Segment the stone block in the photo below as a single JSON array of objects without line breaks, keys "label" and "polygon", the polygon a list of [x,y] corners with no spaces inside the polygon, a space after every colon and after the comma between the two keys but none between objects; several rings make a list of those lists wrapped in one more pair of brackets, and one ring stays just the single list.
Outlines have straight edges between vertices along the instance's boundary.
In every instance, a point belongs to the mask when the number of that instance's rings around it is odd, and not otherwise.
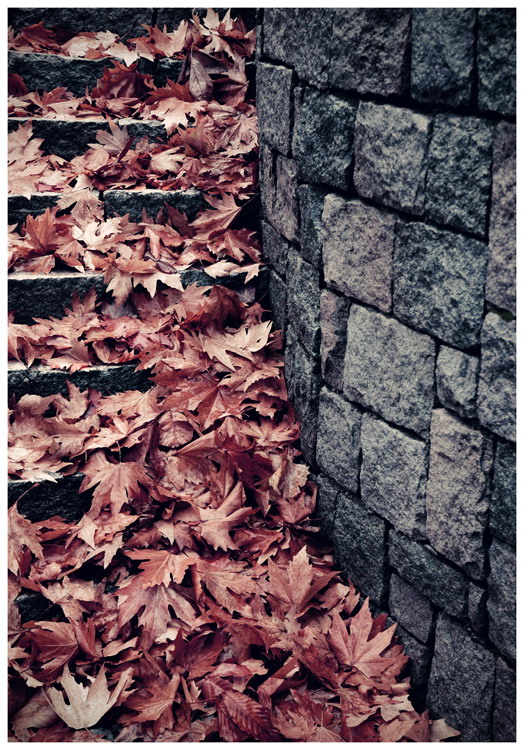
[{"label": "stone block", "polygon": [[465,106],[470,103],[472,90],[475,44],[475,31],[476,13],[473,8],[414,8],[412,12],[411,95],[416,101],[445,104],[453,106]]},{"label": "stone block", "polygon": [[437,396],[442,405],[456,412],[464,418],[474,418],[476,414],[476,395],[480,363],[479,358],[448,346],[441,346],[437,358],[436,376]]},{"label": "stone block", "polygon": [[317,477],[317,485],[318,489],[316,513],[320,518],[322,530],[331,538],[333,538],[337,503],[337,500],[340,490],[337,484],[322,474]]},{"label": "stone block", "polygon": [[396,317],[414,327],[429,333],[457,347],[469,347],[478,344],[484,309],[484,289],[487,259],[487,246],[480,241],[435,228],[429,225],[417,222],[397,225],[395,249],[393,310]]},{"label": "stone block", "polygon": [[276,160],[274,201],[271,212],[268,216],[275,227],[290,241],[298,241],[298,227],[297,166],[295,161],[279,155]]},{"label": "stone block", "polygon": [[269,283],[269,304],[274,324],[274,329],[280,329],[285,332],[287,321],[286,313],[287,305],[287,288],[284,280],[273,270],[271,269]]},{"label": "stone block", "polygon": [[320,393],[317,446],[317,462],[322,471],[344,488],[352,492],[357,492],[359,479],[360,433],[361,419],[361,414],[359,410],[350,404],[337,394],[323,388]]},{"label": "stone block", "polygon": [[516,8],[482,8],[478,10],[479,22],[477,54],[478,76],[478,102],[480,110],[488,110],[497,112],[503,115],[514,115],[516,111]]},{"label": "stone block", "polygon": [[472,639],[461,625],[442,613],[437,623],[434,655],[432,665],[427,698],[428,705],[433,712],[446,720],[448,724],[461,731],[461,742],[490,742],[491,717],[495,678],[495,657],[483,646]]},{"label": "stone block", "polygon": [[489,553],[491,570],[488,580],[488,601],[487,605],[489,618],[489,637],[491,641],[503,655],[515,661],[516,655],[516,578],[515,551],[510,547],[494,538]]},{"label": "stone block", "polygon": [[291,320],[299,339],[310,353],[318,353],[320,341],[320,282],[318,270],[302,259],[294,249],[290,249],[288,261],[287,284],[288,288],[287,297],[287,317]]},{"label": "stone block", "polygon": [[411,634],[424,643],[428,642],[433,629],[433,610],[429,599],[402,578],[392,573],[390,581],[389,604],[389,610],[394,618]]},{"label": "stone block", "polygon": [[516,352],[515,348],[516,320],[508,320],[494,312],[490,312],[486,317],[481,332],[481,362],[477,400],[478,418],[483,425],[505,439],[516,441],[516,420],[515,416],[516,398],[515,390],[516,382]]},{"label": "stone block", "polygon": [[[116,34],[129,38],[142,36],[146,34],[143,23],[153,24],[153,7],[136,7],[130,6],[114,8],[104,6],[102,14],[99,7],[61,7],[35,7],[9,8],[9,24],[18,29],[44,21],[47,28],[58,28],[77,33],[81,30],[97,32],[109,30]],[[177,10],[171,9],[171,13],[177,13],[178,17],[176,23],[191,17],[191,8],[182,8]]]},{"label": "stone block", "polygon": [[427,515],[426,522],[427,537],[434,548],[448,559],[455,563],[474,579],[484,578],[485,573],[485,556],[484,537],[488,519],[488,501],[489,479],[493,456],[493,444],[481,432],[466,425],[445,409],[435,409],[432,417],[430,437],[430,456],[426,500]]},{"label": "stone block", "polygon": [[77,97],[85,95],[86,88],[91,90],[102,76],[104,68],[108,67],[109,61],[103,58],[97,60],[72,58],[54,54],[40,53],[25,53],[14,51],[8,51],[8,72],[17,74],[21,77],[30,92],[35,91],[40,93],[64,86]]},{"label": "stone block", "polygon": [[467,617],[468,580],[462,573],[437,556],[435,552],[428,546],[416,541],[412,541],[398,531],[391,529],[389,536],[389,559],[390,563],[400,576],[409,582],[435,604],[450,614],[460,618]]},{"label": "stone block", "polygon": [[257,96],[256,101],[260,135],[269,145],[275,148],[283,155],[287,155],[289,150],[291,134],[291,98],[293,74],[292,70],[281,66],[259,63],[257,67],[257,80],[256,84]]},{"label": "stone block", "polygon": [[261,140],[259,154],[259,178],[261,197],[261,204],[262,214],[266,219],[272,216],[276,189],[275,181],[276,177],[276,158],[268,145]]},{"label": "stone block", "polygon": [[399,637],[405,652],[410,657],[410,662],[408,667],[411,678],[411,686],[416,694],[424,693],[426,689],[430,671],[432,652],[430,648],[420,642],[410,633],[402,627],[397,627],[396,633]]},{"label": "stone block", "polygon": [[429,135],[431,121],[428,116],[395,106],[370,102],[360,102],[355,123],[355,156],[354,183],[358,193],[379,203],[414,214],[421,215],[423,211]]},{"label": "stone block", "polygon": [[494,471],[492,495],[490,505],[490,528],[493,534],[514,547],[516,543],[516,452],[514,444],[498,441],[494,461]]},{"label": "stone block", "polygon": [[378,604],[384,604],[387,594],[386,523],[374,514],[368,512],[361,503],[347,494],[339,493],[334,528],[334,539],[336,564],[349,578],[359,590]]},{"label": "stone block", "polygon": [[286,378],[289,388],[289,379],[291,379],[291,393],[295,410],[301,425],[300,447],[308,464],[312,466],[315,462],[315,452],[317,433],[318,398],[320,387],[320,375],[317,362],[302,346],[294,334],[291,325],[289,325],[286,334],[288,341],[286,348]]},{"label": "stone block", "polygon": [[262,249],[265,257],[280,276],[285,277],[287,269],[287,260],[290,247],[290,243],[270,224],[265,221],[261,221],[262,241]]},{"label": "stone block", "polygon": [[104,191],[103,196],[106,216],[122,216],[128,213],[131,221],[140,222],[144,208],[150,217],[155,217],[160,210],[165,209],[165,202],[186,214],[189,221],[194,220],[200,210],[206,205],[203,200],[201,192],[193,189],[185,191],[181,190],[169,191],[151,189],[145,190],[120,190],[116,189]]},{"label": "stone block", "polygon": [[60,477],[57,482],[41,481],[37,483],[22,480],[8,481],[8,494],[9,506],[18,501],[17,509],[20,514],[26,517],[32,522],[47,520],[57,515],[67,522],[77,522],[90,508],[92,497],[92,492],[79,492],[84,477],[83,473]]},{"label": "stone block", "polygon": [[329,85],[363,94],[371,93],[384,96],[406,93],[409,75],[408,66],[408,49],[410,33],[410,9],[347,8],[336,9],[331,40],[329,75]]},{"label": "stone block", "polygon": [[347,295],[353,297],[387,312],[391,311],[392,273],[394,244],[395,218],[390,214],[357,201],[344,199],[331,193],[325,200],[323,215],[323,244],[324,272],[326,283]]},{"label": "stone block", "polygon": [[300,250],[302,257],[316,267],[322,266],[322,215],[326,191],[313,185],[304,184],[299,186],[298,191],[300,218]]},{"label": "stone block", "polygon": [[387,420],[425,435],[429,428],[434,395],[435,343],[430,337],[412,330],[395,320],[356,304],[352,304],[349,315],[344,373],[344,392],[347,397],[374,411]]},{"label": "stone block", "polygon": [[470,581],[468,595],[468,619],[474,631],[478,633],[484,633],[487,623],[487,590],[476,584]]},{"label": "stone block", "polygon": [[495,699],[493,718],[493,742],[516,742],[516,677],[515,670],[506,664],[500,657],[496,662]]},{"label": "stone block", "polygon": [[361,489],[361,497],[366,506],[387,520],[396,528],[412,538],[424,538],[425,516],[425,490],[427,474],[427,459],[425,443],[394,428],[370,414],[365,414],[362,419],[361,442],[362,446]]},{"label": "stone block", "polygon": [[304,92],[300,112],[295,124],[293,139],[293,154],[297,162],[301,179],[317,183],[326,183],[342,189],[349,187],[349,168],[352,161],[354,124],[357,106],[354,102],[307,87]]},{"label": "stone block", "polygon": [[493,135],[494,131],[491,123],[479,118],[448,115],[436,115],[428,160],[425,209],[427,216],[436,222],[467,231],[479,236],[485,236],[487,228],[487,217],[491,178],[491,166]]},{"label": "stone block", "polygon": [[516,260],[516,126],[502,121],[497,125],[493,149],[492,194],[491,201],[489,239],[489,257],[486,288],[486,299],[502,309],[516,313],[516,290],[515,286]]},{"label": "stone block", "polygon": [[8,224],[21,224],[26,218],[29,215],[35,216],[44,213],[47,208],[51,208],[55,206],[59,200],[60,196],[58,193],[36,193],[29,198],[19,195],[12,195],[8,196]]},{"label": "stone block", "polygon": [[347,299],[328,290],[322,290],[320,297],[320,315],[321,337],[320,351],[322,376],[325,381],[338,391],[343,391],[344,367],[344,358],[346,347],[347,322],[350,303]]}]

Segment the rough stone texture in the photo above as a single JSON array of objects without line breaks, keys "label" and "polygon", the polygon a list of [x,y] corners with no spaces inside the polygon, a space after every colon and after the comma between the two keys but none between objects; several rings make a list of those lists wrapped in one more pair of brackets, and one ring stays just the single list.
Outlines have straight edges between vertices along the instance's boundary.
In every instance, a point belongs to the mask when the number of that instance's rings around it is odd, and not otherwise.
[{"label": "rough stone texture", "polygon": [[456,412],[464,418],[474,418],[476,414],[476,394],[480,362],[478,358],[453,348],[445,346],[441,346],[437,359],[436,377],[437,395],[439,400],[442,405]]},{"label": "rough stone texture", "polygon": [[516,543],[516,454],[515,445],[499,441],[496,450],[494,464],[493,489],[490,505],[490,528],[493,534],[514,547]]},{"label": "rough stone texture", "polygon": [[515,625],[516,609],[516,577],[515,552],[512,548],[496,539],[494,539],[490,548],[489,555],[491,569],[488,581],[488,601],[487,605],[489,618],[489,636],[491,640],[504,656],[513,660],[516,658],[516,629]]},{"label": "rough stone texture", "polygon": [[164,203],[168,204],[187,215],[188,219],[192,221],[204,204],[201,193],[197,190],[177,191],[149,190],[106,190],[103,195],[106,215],[111,216],[129,214],[132,221],[140,221],[144,208],[150,217],[155,217],[158,211],[165,208]]},{"label": "rough stone texture", "polygon": [[271,265],[281,276],[285,276],[287,269],[287,261],[290,244],[272,225],[267,222],[261,222],[262,238],[262,246],[264,255]]},{"label": "rough stone texture", "polygon": [[489,477],[493,456],[492,441],[484,437],[480,431],[469,427],[444,409],[435,409],[432,417],[430,437],[430,457],[426,499],[427,514],[426,527],[429,541],[436,550],[458,565],[472,578],[479,579],[485,575],[485,559],[484,536],[488,518],[488,501]]},{"label": "rough stone texture", "polygon": [[[44,21],[47,28],[56,28],[73,31],[103,31],[107,29],[117,34],[131,38],[145,35],[147,33],[142,24],[152,24],[153,18],[153,8],[128,6],[119,8],[79,7],[45,7],[9,8],[9,24],[18,30],[24,27]],[[177,16],[177,23],[182,19],[191,17],[191,8],[183,8],[169,11]]]},{"label": "rough stone texture", "polygon": [[287,295],[287,311],[288,319],[292,321],[296,332],[300,340],[309,352],[317,354],[320,342],[320,304],[319,271],[302,259],[295,250],[291,248],[288,259],[287,284],[288,288]]},{"label": "rough stone texture", "polygon": [[102,77],[104,68],[108,66],[108,60],[103,58],[98,60],[71,58],[60,55],[41,53],[23,53],[9,50],[8,57],[8,72],[17,74],[23,79],[29,91],[37,91],[41,93],[58,87],[65,86],[78,97],[85,94],[86,87],[90,89],[96,85],[98,79]]},{"label": "rough stone texture", "polygon": [[391,311],[391,294],[395,220],[394,216],[357,201],[344,199],[331,193],[326,197],[323,214],[324,241],[323,245],[324,271],[326,283],[347,295],[353,297],[387,312]]},{"label": "rough stone texture", "polygon": [[504,309],[516,312],[515,266],[516,262],[516,127],[508,123],[500,122],[496,129],[493,152],[492,196],[490,218],[489,245],[489,257],[486,288],[486,298],[495,305]]},{"label": "rough stone texture", "polygon": [[473,629],[479,633],[484,633],[487,623],[487,611],[486,607],[487,601],[487,590],[470,581],[468,595],[468,619]]},{"label": "rough stone texture", "polygon": [[478,343],[484,308],[484,288],[487,258],[487,246],[477,240],[447,232],[419,222],[397,225],[395,249],[393,310],[396,317],[457,347],[469,347]]},{"label": "rough stone texture", "polygon": [[516,358],[515,346],[516,320],[506,320],[495,312],[491,312],[486,316],[481,333],[481,363],[477,401],[478,416],[481,424],[502,437],[515,442],[516,436],[515,402]]},{"label": "rough stone texture", "polygon": [[516,14],[515,8],[482,8],[478,10],[479,20],[479,27],[477,57],[479,83],[478,84],[478,101],[480,109],[496,111],[504,115],[514,115],[516,107]]},{"label": "rough stone texture", "polygon": [[369,414],[364,414],[362,421],[361,441],[362,445],[361,492],[362,500],[367,507],[386,519],[396,528],[412,538],[424,538],[425,514],[425,489],[427,473],[426,447],[423,441],[411,437]]},{"label": "rough stone texture", "polygon": [[183,60],[171,58],[165,58],[157,60],[154,72],[154,80],[157,87],[163,87],[167,85],[168,79],[177,82],[183,68]]},{"label": "rough stone texture", "polygon": [[340,491],[338,486],[333,481],[321,474],[316,478],[318,490],[316,511],[320,519],[323,531],[332,539],[334,529],[337,501],[338,495]]},{"label": "rough stone texture", "polygon": [[338,391],[343,391],[344,369],[344,358],[346,347],[346,339],[347,323],[350,301],[328,290],[322,290],[320,297],[320,310],[321,342],[320,347],[322,376],[325,381]]},{"label": "rough stone texture", "polygon": [[326,191],[315,186],[305,184],[299,186],[298,191],[300,218],[300,251],[305,260],[317,267],[322,266],[322,215]]},{"label": "rough stone texture", "polygon": [[433,630],[433,610],[429,600],[409,583],[393,573],[390,580],[389,610],[394,618],[408,631],[422,642],[426,644]]},{"label": "rough stone texture", "polygon": [[19,512],[33,522],[45,520],[59,514],[67,522],[78,521],[89,508],[91,501],[91,492],[78,492],[84,476],[79,474],[64,476],[56,482],[42,481],[37,484],[27,481],[9,481],[8,486],[8,494],[9,506],[20,498],[17,508]]},{"label": "rough stone texture", "polygon": [[434,128],[429,151],[426,191],[425,210],[429,218],[439,223],[444,224],[482,236],[486,235],[488,204],[491,180],[491,167],[493,132],[492,124],[479,118],[444,115],[436,115],[434,123]]},{"label": "rough stone texture", "polygon": [[461,732],[461,741],[466,742],[490,742],[491,715],[495,676],[495,658],[486,648],[472,639],[461,626],[443,613],[437,623],[435,649],[428,689],[428,704],[431,710]]},{"label": "rough stone texture", "polygon": [[8,196],[8,224],[18,224],[23,222],[28,215],[40,215],[48,208],[55,206],[61,196],[58,194],[44,193],[46,194],[34,194],[29,198],[22,196]]},{"label": "rough stone texture", "polygon": [[516,676],[515,671],[499,658],[496,662],[495,699],[493,718],[493,742],[516,742]]},{"label": "rough stone texture", "polygon": [[317,446],[317,462],[322,471],[344,488],[352,492],[357,492],[359,479],[359,462],[361,414],[359,410],[347,402],[340,396],[323,388],[320,393]]},{"label": "rough stone texture", "polygon": [[428,681],[430,670],[432,653],[431,649],[421,643],[406,630],[402,627],[397,627],[396,631],[404,648],[405,653],[410,657],[409,672],[411,676],[411,687],[417,693],[424,692]]},{"label": "rough stone texture", "polygon": [[271,212],[269,216],[273,225],[290,241],[298,241],[298,209],[297,186],[297,166],[295,161],[278,155],[276,162],[275,178],[275,197]]},{"label": "rough stone texture", "polygon": [[271,310],[274,323],[274,329],[280,329],[285,332],[287,321],[286,311],[287,307],[287,288],[285,282],[275,271],[271,270],[269,284],[269,306]]},{"label": "rough stone texture", "polygon": [[286,349],[286,379],[289,388],[288,373],[291,377],[291,392],[296,413],[301,425],[300,448],[304,455],[306,462],[312,467],[315,463],[315,454],[317,435],[318,396],[320,388],[320,377],[316,360],[310,356],[298,341],[290,324],[286,334],[288,342]]},{"label": "rough stone texture", "polygon": [[415,541],[410,540],[402,534],[392,529],[389,535],[389,560],[400,576],[412,584],[435,604],[450,614],[460,618],[467,615],[468,580],[462,573],[449,565],[427,546]]},{"label": "rough stone texture", "polygon": [[350,102],[338,97],[309,88],[305,88],[299,115],[295,125],[293,139],[293,153],[297,161],[300,177],[311,182],[326,183],[343,189],[349,187],[349,169],[352,157],[354,121],[357,107],[355,102]]},{"label": "rough stone texture", "polygon": [[259,155],[259,176],[261,199],[261,207],[263,217],[268,218],[272,216],[273,208],[275,201],[275,193],[276,187],[275,183],[276,171],[276,160],[270,148],[261,140]]},{"label": "rough stone texture", "polygon": [[363,93],[379,94],[385,96],[405,93],[409,77],[408,66],[408,50],[410,26],[410,9],[347,8],[336,9],[333,28],[329,78],[330,85]]},{"label": "rough stone texture", "polygon": [[71,272],[56,272],[44,276],[28,273],[15,274],[8,277],[8,308],[10,312],[16,312],[15,323],[31,324],[34,318],[62,317],[65,309],[71,302],[72,295],[76,292],[82,297],[92,288],[96,288],[98,298],[101,299],[105,290],[104,278],[102,274],[83,274]]},{"label": "rough stone texture", "polygon": [[469,105],[471,99],[475,42],[475,31],[476,11],[471,8],[413,8],[412,13],[411,94],[416,101],[447,104],[453,106]]},{"label": "rough stone texture", "polygon": [[261,129],[267,142],[283,154],[287,155],[289,150],[291,133],[291,96],[293,73],[291,69],[280,66],[259,63],[257,67],[257,113]]},{"label": "rough stone texture", "polygon": [[387,595],[387,563],[385,547],[386,523],[374,514],[368,512],[361,503],[348,495],[341,492],[338,496],[334,530],[335,554],[336,563],[360,591],[369,596],[378,604],[384,603]]},{"label": "rough stone texture", "polygon": [[424,187],[427,165],[427,157],[430,123],[430,117],[395,106],[370,102],[361,102],[358,109],[355,125],[355,157],[354,184],[359,194],[388,206],[415,214],[422,214],[424,202]]},{"label": "rough stone texture", "polygon": [[347,397],[377,412],[386,419],[420,433],[426,433],[429,427],[434,396],[434,377],[435,343],[428,336],[413,331],[397,321],[353,303],[349,313],[344,376],[344,392]]}]

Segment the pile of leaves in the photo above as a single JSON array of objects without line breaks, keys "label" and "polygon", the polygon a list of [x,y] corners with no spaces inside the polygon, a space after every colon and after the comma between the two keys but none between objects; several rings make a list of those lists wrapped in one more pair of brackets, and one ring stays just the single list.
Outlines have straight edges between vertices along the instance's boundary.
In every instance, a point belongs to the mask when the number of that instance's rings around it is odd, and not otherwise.
[{"label": "pile of leaves", "polygon": [[[114,180],[147,179],[151,161],[126,163],[131,146],[116,125],[83,160],[82,173],[40,152],[26,127],[18,131],[13,179],[36,176],[64,195],[59,208],[29,219],[12,236],[12,269],[48,273],[57,263],[81,270],[105,271],[113,301],[98,302],[94,291],[74,300],[62,318],[11,326],[10,356],[29,365],[36,361],[72,372],[96,364],[133,362],[150,373],[151,389],[106,396],[68,384],[68,397],[27,395],[11,401],[9,475],[32,482],[54,482],[67,475],[83,474],[81,493],[89,493],[89,510],[73,519],[59,516],[33,522],[19,511],[20,498],[10,509],[9,583],[10,587],[9,642],[11,732],[15,741],[306,741],[437,741],[458,734],[443,722],[415,712],[408,698],[407,658],[384,614],[373,619],[368,605],[338,573],[315,523],[316,488],[296,446],[300,431],[285,386],[280,332],[273,331],[259,302],[220,286],[181,288],[176,271],[198,261],[219,274],[241,269],[255,274],[260,251],[251,231],[230,227],[255,185],[242,186],[243,177],[225,178],[218,160],[205,191],[210,207],[191,224],[171,207],[153,220],[106,219],[91,189]],[[202,34],[208,54],[222,54],[225,43],[237,51],[238,37],[217,24],[215,34],[203,34],[199,20],[166,36],[172,40]],[[22,623],[16,597],[28,593],[39,596],[48,615]],[[57,38],[36,29],[13,38],[15,44],[61,45]],[[227,160],[227,143],[216,128],[209,136],[209,157]],[[186,138],[200,116],[208,118],[212,101],[204,114],[194,113],[186,126],[176,125],[174,138]],[[179,167],[166,165],[158,180],[179,179]],[[90,41],[105,45],[98,35],[77,35]],[[85,54],[103,54],[99,47],[89,46]],[[227,139],[236,137],[228,124]]]}]

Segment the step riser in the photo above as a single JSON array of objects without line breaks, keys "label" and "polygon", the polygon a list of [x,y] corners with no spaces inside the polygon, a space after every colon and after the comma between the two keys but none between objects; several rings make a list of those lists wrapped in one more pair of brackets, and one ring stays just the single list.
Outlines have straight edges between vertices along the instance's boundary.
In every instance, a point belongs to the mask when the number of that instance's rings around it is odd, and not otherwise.
[{"label": "step riser", "polygon": [[8,481],[8,500],[9,506],[18,501],[17,509],[19,513],[23,515],[33,522],[45,520],[57,515],[69,522],[79,520],[84,513],[88,510],[91,502],[92,491],[80,493],[80,486],[84,477],[83,473],[69,476],[64,476],[55,482],[45,481],[36,484],[26,480]]}]

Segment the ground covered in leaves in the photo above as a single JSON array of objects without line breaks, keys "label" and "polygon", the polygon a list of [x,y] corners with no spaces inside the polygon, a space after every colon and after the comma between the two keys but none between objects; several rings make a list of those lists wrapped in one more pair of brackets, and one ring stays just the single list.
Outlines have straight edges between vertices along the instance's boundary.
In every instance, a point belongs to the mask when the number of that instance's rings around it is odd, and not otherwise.
[{"label": "ground covered in leaves", "polygon": [[[455,733],[443,723],[415,713],[408,698],[407,659],[384,615],[374,618],[351,584],[339,576],[315,524],[315,488],[296,448],[300,430],[286,393],[280,338],[259,303],[222,286],[182,288],[178,271],[197,265],[218,276],[245,270],[251,279],[258,273],[260,252],[254,232],[242,226],[242,209],[256,193],[256,120],[253,104],[246,101],[245,59],[254,53],[254,34],[240,22],[209,13],[204,21],[183,22],[174,32],[151,28],[143,38],[122,42],[110,33],[65,35],[37,25],[9,37],[12,48],[91,57],[120,56],[92,92],[77,100],[65,91],[30,93],[21,79],[12,81],[11,111],[20,116],[79,117],[94,111],[114,117],[153,117],[163,121],[170,138],[165,144],[133,143],[115,122],[85,154],[69,162],[43,154],[27,123],[11,136],[12,192],[28,195],[42,189],[61,192],[60,206],[11,229],[11,269],[42,273],[61,267],[104,272],[113,300],[101,303],[94,292],[74,301],[62,318],[11,326],[10,353],[15,360],[74,371],[95,364],[132,362],[151,371],[152,389],[106,396],[70,385],[68,397],[26,395],[10,403],[10,476],[38,482],[82,472],[82,491],[92,491],[90,510],[74,520],[57,517],[33,522],[18,512],[17,503],[10,508],[10,684],[11,734],[14,741],[438,741]],[[192,222],[168,205],[158,217],[105,219],[96,190],[116,187],[199,188],[210,205]],[[138,56],[186,56],[181,79],[160,90],[133,67]],[[45,600],[42,619],[22,622],[15,597],[33,591]]]}]

